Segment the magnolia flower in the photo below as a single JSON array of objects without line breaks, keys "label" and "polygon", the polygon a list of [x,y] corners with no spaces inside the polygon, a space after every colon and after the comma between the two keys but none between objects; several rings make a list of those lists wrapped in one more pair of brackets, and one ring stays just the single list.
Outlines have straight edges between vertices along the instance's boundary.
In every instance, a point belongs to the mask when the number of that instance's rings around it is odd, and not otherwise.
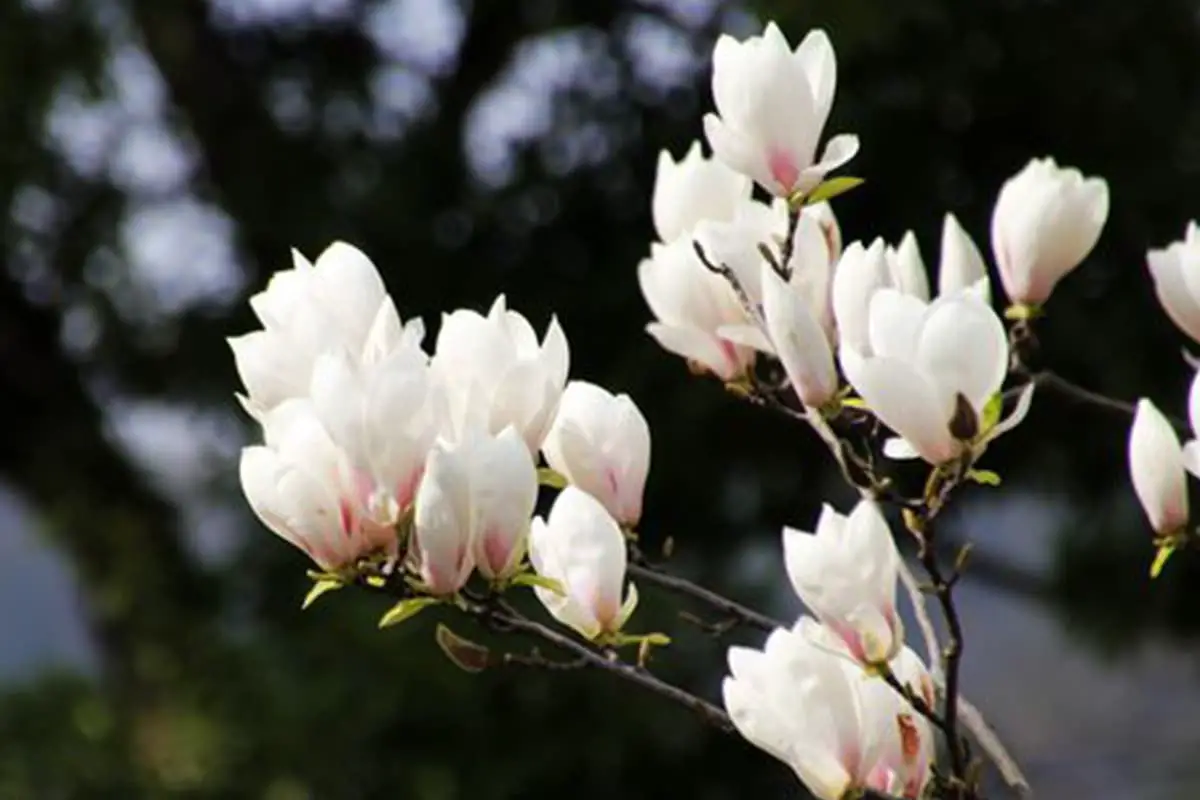
[{"label": "magnolia flower", "polygon": [[1085,178],[1078,169],[1059,167],[1052,158],[1035,159],[1002,186],[994,208],[991,225],[992,247],[1002,283],[1011,303],[1035,307],[1044,304],[1060,279],[1079,265],[1095,246],[1108,214],[1109,196],[1107,183],[1102,178]]},{"label": "magnolia flower", "polygon": [[938,280],[939,297],[965,291],[972,291],[985,303],[991,305],[991,292],[985,263],[977,246],[953,214],[947,213],[944,219],[940,250],[940,262]]},{"label": "magnolia flower", "polygon": [[702,156],[700,142],[695,141],[680,162],[673,161],[668,151],[660,151],[652,199],[652,214],[656,231],[661,241],[671,242],[690,233],[697,223],[703,220],[723,221],[732,219],[739,205],[750,198],[751,182],[744,176],[732,170],[720,161]]},{"label": "magnolia flower", "polygon": [[869,500],[862,500],[848,516],[843,516],[827,505],[823,507],[814,533],[784,527],[783,538],[786,569],[796,593],[820,621],[842,641],[851,657],[866,666],[890,661],[903,644],[903,625],[896,612],[895,597],[899,558],[890,530],[877,505]]},{"label": "magnolia flower", "polygon": [[745,647],[731,647],[728,654],[730,674],[723,683],[723,702],[736,729],[751,743],[788,765],[818,800],[842,800],[856,790],[868,788],[872,774],[884,750],[885,738],[891,729],[887,718],[895,704],[874,702],[879,696],[861,693],[862,673],[848,662],[816,646],[793,630],[777,629],[770,634],[762,650]]},{"label": "magnolia flower", "polygon": [[[865,706],[887,709],[887,726],[880,757],[867,780],[869,788],[894,796],[915,800],[921,797],[930,778],[936,750],[932,726],[925,717],[916,712],[912,705],[881,679],[869,677],[860,684]],[[934,708],[936,700],[933,681],[922,659],[908,647],[903,647],[888,665],[892,675],[924,701],[928,707]]]},{"label": "magnolia flower", "polygon": [[562,593],[535,586],[535,594],[553,617],[589,639],[619,632],[637,605],[637,591],[632,583],[622,601],[626,567],[626,543],[619,527],[598,500],[580,489],[569,485],[558,495],[547,519],[534,518],[529,539],[530,559],[537,573],[558,583]]},{"label": "magnolia flower", "polygon": [[990,441],[1018,424],[1027,412],[1032,398],[1031,388],[1022,393],[1017,406],[1007,419],[999,420],[999,414],[990,412],[1008,367],[1008,344],[1003,325],[992,309],[971,293],[946,296],[930,304],[892,289],[881,289],[872,296],[868,322],[869,356],[847,345],[839,352],[846,377],[875,415],[902,438],[888,442],[884,452],[895,458],[919,456],[932,464],[948,463],[967,453],[979,455]]},{"label": "magnolia flower", "polygon": [[413,544],[417,568],[424,582],[434,594],[451,594],[460,589],[474,566],[488,579],[503,579],[515,573],[525,553],[526,538],[537,495],[536,469],[522,437],[510,426],[495,437],[474,431],[458,444],[439,442],[430,453],[427,470],[418,492],[414,522]]},{"label": "magnolia flower", "polygon": [[341,241],[330,245],[313,264],[293,250],[294,269],[275,273],[265,290],[252,297],[249,302],[264,329],[229,339],[240,376],[247,390],[246,407],[257,416],[289,398],[306,395],[315,360],[323,351],[343,349],[360,359],[369,353],[382,358],[398,347],[408,346],[417,351],[425,332],[419,318],[403,327],[375,266],[360,250]]},{"label": "magnolia flower", "polygon": [[268,528],[310,556],[324,571],[338,571],[351,566],[360,559],[379,554],[394,558],[398,549],[394,503],[379,498],[371,482],[359,480],[346,455],[333,443],[317,416],[310,400],[292,397],[262,415],[265,443],[242,449],[239,480],[252,510]]},{"label": "magnolia flower", "polygon": [[[1128,448],[1129,467],[1135,492],[1158,537],[1168,539],[1175,537],[1187,526],[1189,514],[1184,453],[1177,435],[1171,424],[1150,400],[1142,398],[1138,403],[1130,433]],[[1194,443],[1191,443],[1189,466],[1194,470]],[[1197,390],[1194,382],[1191,404],[1194,408],[1197,402]]]},{"label": "magnolia flower", "polygon": [[1200,342],[1200,226],[1194,221],[1189,223],[1183,240],[1174,242],[1165,248],[1147,251],[1147,262],[1159,301],[1172,321],[1193,340]]},{"label": "magnolia flower", "polygon": [[772,194],[781,197],[812,190],[824,179],[825,174],[852,159],[859,147],[857,136],[843,134],[830,139],[819,162],[813,161],[833,100],[836,82],[836,63],[833,49],[824,31],[812,30],[793,52],[777,25],[770,23],[763,34],[740,42],[727,35],[720,36],[714,49],[712,87],[716,112],[704,116],[704,131],[715,156],[738,172],[748,176]]},{"label": "magnolia flower", "polygon": [[744,374],[754,360],[754,350],[718,333],[727,326],[745,326],[748,314],[725,279],[709,271],[699,260],[691,240],[682,238],[665,245],[652,244],[650,258],[644,259],[638,267],[639,284],[646,301],[657,319],[645,329],[663,348],[688,360],[695,368],[713,373],[724,382]]},{"label": "magnolia flower", "polygon": [[627,394],[614,395],[591,383],[576,380],[569,383],[564,391],[555,420],[543,445],[543,453],[549,466],[566,477],[568,481],[600,501],[612,517],[622,525],[633,526],[640,520],[644,487],[649,467],[651,441],[649,428],[643,415]]},{"label": "magnolia flower", "polygon": [[452,438],[461,438],[466,430],[480,428],[496,434],[511,425],[516,428],[533,454],[537,452],[551,423],[567,377],[569,361],[568,343],[556,317],[552,317],[540,347],[532,327],[522,314],[507,309],[502,294],[497,298],[486,317],[472,310],[461,309],[443,316],[431,365],[446,389],[449,411],[448,435]]}]

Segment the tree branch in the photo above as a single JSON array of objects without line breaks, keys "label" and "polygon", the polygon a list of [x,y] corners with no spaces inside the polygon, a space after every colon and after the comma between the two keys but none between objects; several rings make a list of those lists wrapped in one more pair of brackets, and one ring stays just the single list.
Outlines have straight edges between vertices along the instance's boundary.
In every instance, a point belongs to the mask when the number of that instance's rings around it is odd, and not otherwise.
[{"label": "tree branch", "polygon": [[753,610],[715,592],[688,580],[665,572],[659,567],[653,566],[646,562],[641,554],[635,550],[628,571],[631,575],[646,583],[651,583],[675,594],[695,600],[722,614],[735,620],[739,624],[767,632],[791,626]]}]

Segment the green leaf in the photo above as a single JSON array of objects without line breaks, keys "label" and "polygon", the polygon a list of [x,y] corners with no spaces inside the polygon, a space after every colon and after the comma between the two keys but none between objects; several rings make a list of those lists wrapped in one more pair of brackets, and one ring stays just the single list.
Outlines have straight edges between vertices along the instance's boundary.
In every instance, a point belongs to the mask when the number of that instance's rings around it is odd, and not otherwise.
[{"label": "green leaf", "polygon": [[380,618],[379,628],[389,627],[400,623],[413,617],[429,606],[443,602],[443,598],[429,597],[417,597],[399,601]]},{"label": "green leaf", "polygon": [[523,572],[512,577],[510,581],[510,585],[518,585],[543,588],[560,596],[565,596],[565,591],[559,581],[533,572]]},{"label": "green leaf", "polygon": [[1000,420],[1003,404],[1003,393],[997,392],[990,397],[982,410],[980,425],[981,432],[985,433],[991,430]]},{"label": "green leaf", "polygon": [[1150,569],[1150,577],[1154,579],[1158,578],[1167,561],[1176,549],[1175,542],[1167,542],[1159,545],[1153,562]]},{"label": "green leaf", "polygon": [[435,633],[435,639],[439,647],[454,664],[464,671],[471,673],[477,673],[482,671],[488,666],[490,658],[490,652],[488,648],[466,639],[455,633],[445,625],[439,623]]},{"label": "green leaf", "polygon": [[326,593],[343,588],[345,584],[340,579],[323,577],[316,580],[304,599],[301,607],[304,611],[319,598]]},{"label": "green leaf", "polygon": [[989,470],[971,469],[967,474],[967,478],[972,481],[981,485],[990,486],[999,486],[1001,483],[1001,478],[999,474],[994,471]]},{"label": "green leaf", "polygon": [[568,484],[568,480],[560,473],[548,467],[540,467],[537,471],[538,480],[540,485],[558,489],[564,489]]},{"label": "green leaf", "polygon": [[865,180],[861,178],[848,176],[842,176],[829,179],[823,182],[806,195],[801,196],[799,205],[813,205],[824,202],[849,191],[863,184]]},{"label": "green leaf", "polygon": [[1004,318],[1011,321],[1022,321],[1035,319],[1043,315],[1042,307],[1036,305],[1022,304],[1013,304],[1005,309],[1004,314]]}]

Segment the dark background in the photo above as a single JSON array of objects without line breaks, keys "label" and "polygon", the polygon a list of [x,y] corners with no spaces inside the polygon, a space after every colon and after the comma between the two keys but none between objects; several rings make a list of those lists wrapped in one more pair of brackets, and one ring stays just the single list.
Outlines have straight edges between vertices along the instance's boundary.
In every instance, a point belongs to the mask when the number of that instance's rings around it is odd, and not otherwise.
[{"label": "dark background", "polygon": [[[303,798],[782,797],[801,794],[785,767],[656,699],[597,674],[461,674],[432,645],[433,616],[380,634],[380,600],[343,591],[301,614],[305,559],[249,518],[236,481],[236,452],[251,433],[232,398],[238,382],[224,338],[255,326],[244,300],[298,247],[313,257],[334,237],[360,244],[378,263],[405,319],[463,305],[485,307],[500,290],[540,328],[558,312],[572,344],[572,373],[634,395],[656,437],[644,532],[652,543],[674,536],[679,570],[785,616],[797,610],[782,578],[776,539],[779,524],[811,525],[822,500],[850,501],[811,433],[737,401],[652,344],[634,272],[650,241],[649,196],[658,149],[683,153],[708,105],[708,52],[718,31],[755,32],[772,15],[795,43],[811,25],[827,27],[840,57],[839,91],[829,132],[857,131],[864,144],[850,171],[869,182],[836,203],[846,241],[915,230],[933,264],[943,212],[953,209],[983,247],[997,187],[1032,156],[1050,155],[1110,181],[1113,209],[1097,252],[1057,290],[1041,330],[1044,361],[1075,380],[1124,399],[1146,394],[1181,415],[1188,378],[1178,335],[1154,302],[1143,251],[1177,238],[1200,207],[1200,4],[1183,0],[929,0],[568,2],[564,0],[5,0],[0,3],[0,206],[6,208],[0,288],[0,487],[0,798]],[[1200,785],[1192,754],[1200,741],[1200,687],[1195,670],[1200,557],[1179,554],[1154,585],[1144,577],[1152,550],[1125,473],[1126,418],[1043,395],[1025,424],[987,453],[1006,485],[965,492],[954,530],[981,543],[962,597],[968,630],[965,688],[1010,740],[1044,797],[1192,798]],[[647,589],[640,624],[681,634],[657,664],[672,677],[716,697],[722,649],[673,618],[674,608]]]}]

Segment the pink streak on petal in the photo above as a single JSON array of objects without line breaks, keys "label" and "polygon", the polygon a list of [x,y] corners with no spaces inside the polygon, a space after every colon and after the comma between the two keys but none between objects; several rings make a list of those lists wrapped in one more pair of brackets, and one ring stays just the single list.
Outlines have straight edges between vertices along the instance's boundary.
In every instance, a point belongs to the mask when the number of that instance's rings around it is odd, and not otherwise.
[{"label": "pink streak on petal", "polygon": [[769,171],[780,189],[785,193],[790,193],[794,188],[800,176],[800,171],[792,155],[787,151],[773,147],[768,152],[767,162]]}]

